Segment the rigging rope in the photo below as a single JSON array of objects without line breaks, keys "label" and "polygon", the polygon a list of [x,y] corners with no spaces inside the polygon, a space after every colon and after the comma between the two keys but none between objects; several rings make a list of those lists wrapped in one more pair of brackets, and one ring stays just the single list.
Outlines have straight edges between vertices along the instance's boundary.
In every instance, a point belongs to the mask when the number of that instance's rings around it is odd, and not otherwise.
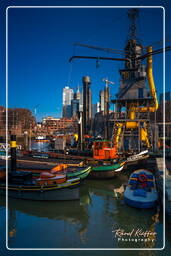
[{"label": "rigging rope", "polygon": [[[70,62],[69,67],[68,77],[67,84],[69,86],[71,82],[71,80],[73,69],[73,63]],[[73,46],[73,55],[75,55],[75,48],[76,48],[74,44]]]},{"label": "rigging rope", "polygon": [[[153,47],[157,45],[163,45],[163,38],[162,40],[152,43],[147,46],[144,47],[152,46]],[[171,42],[171,40],[167,39],[165,40],[166,44],[167,42]]]}]

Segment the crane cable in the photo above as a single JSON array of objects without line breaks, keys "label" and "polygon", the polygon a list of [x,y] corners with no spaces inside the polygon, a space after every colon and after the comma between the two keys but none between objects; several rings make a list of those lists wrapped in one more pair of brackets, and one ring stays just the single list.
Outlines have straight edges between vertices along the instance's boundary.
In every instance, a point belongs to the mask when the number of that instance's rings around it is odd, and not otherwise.
[{"label": "crane cable", "polygon": [[[104,51],[108,53],[113,53],[118,54],[129,53],[129,51],[117,49],[109,48],[105,47],[93,46],[85,44],[75,43],[74,42],[74,46],[77,46],[84,47],[97,50],[102,51]],[[151,45],[151,46],[158,45],[162,44],[162,40],[159,41],[152,44]],[[166,40],[166,42],[171,42],[171,40]],[[148,46],[144,47],[142,48],[147,48]]]},{"label": "crane cable", "polygon": [[[161,40],[156,42],[149,44],[150,45],[143,47],[146,48],[150,46],[154,47],[154,46],[158,45],[162,45],[163,44],[163,40]],[[171,42],[171,40],[170,39],[166,39],[165,42],[168,43],[166,42]]]},{"label": "crane cable", "polygon": [[171,50],[171,46],[167,46],[166,48],[162,48],[151,52],[152,53],[148,53],[137,58],[136,57],[137,60],[142,59],[143,59],[149,56],[158,54],[164,52]]},{"label": "crane cable", "polygon": [[[70,62],[69,67],[68,75],[67,84],[69,86],[71,82],[71,79],[73,71],[73,63]],[[75,55],[75,44],[73,47],[73,55]]]},{"label": "crane cable", "polygon": [[166,48],[162,48],[154,51],[150,53],[148,53],[139,57],[135,58],[135,57],[130,59],[128,58],[121,58],[105,57],[89,56],[72,56],[69,60],[70,63],[72,60],[78,58],[76,59],[80,58],[79,59],[83,58],[86,59],[91,59],[106,60],[122,61],[129,61],[131,64],[131,59],[139,60],[140,59],[144,59],[149,56],[154,55],[161,53],[165,51],[167,51],[171,50],[171,46],[167,46]]},{"label": "crane cable", "polygon": [[120,54],[125,53],[127,52],[128,54],[128,51],[115,49],[111,48],[104,47],[94,46],[88,45],[86,44],[74,43],[75,46],[86,47],[92,49],[103,51],[105,51],[109,53],[116,53]]}]

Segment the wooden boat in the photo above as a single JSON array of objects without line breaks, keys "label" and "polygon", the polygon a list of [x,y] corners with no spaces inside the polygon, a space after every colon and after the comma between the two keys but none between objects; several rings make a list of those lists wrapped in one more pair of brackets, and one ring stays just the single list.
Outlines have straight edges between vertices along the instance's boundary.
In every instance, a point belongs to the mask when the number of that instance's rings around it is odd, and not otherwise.
[{"label": "wooden boat", "polygon": [[33,169],[25,168],[20,168],[20,171],[30,171],[33,173],[34,177],[39,175],[45,172],[49,173],[49,175],[54,174],[65,174],[67,178],[76,178],[76,177],[81,179],[81,180],[86,178],[89,174],[91,171],[91,166],[82,166],[82,161],[79,166],[79,164],[72,165],[70,164],[59,164],[53,168],[47,169],[41,169],[31,168]]},{"label": "wooden boat", "polygon": [[[62,171],[56,171],[56,167],[55,167],[49,172],[52,173],[65,173],[67,178],[77,178],[75,177],[82,179],[80,180],[84,179],[90,174],[91,170],[91,166],[85,166],[79,167],[81,166],[76,166],[66,165],[66,169],[65,167]],[[59,168],[58,165],[57,168]]]},{"label": "wooden boat", "polygon": [[[66,175],[57,174],[53,175],[48,173],[42,175],[38,178],[33,178],[32,173],[30,172],[21,172],[17,171],[10,174],[9,173],[8,192],[8,196],[10,197],[23,199],[34,200],[46,201],[59,200],[74,200],[79,199],[79,191],[80,179],[78,178],[70,179],[66,179]],[[0,195],[6,195],[6,184],[3,178],[0,181]]]},{"label": "wooden boat", "polygon": [[62,171],[67,168],[68,165],[66,164],[59,164],[55,166],[53,165],[44,165],[36,164],[32,166],[27,165],[26,167],[26,165],[22,165],[17,167],[17,171],[29,171],[33,173],[34,175],[35,177],[35,175],[39,176],[41,172],[50,172],[54,167],[56,171]]},{"label": "wooden boat", "polygon": [[127,161],[127,164],[135,162],[139,160],[145,159],[149,157],[148,150],[147,150],[140,152],[140,153],[129,156],[126,161]]},{"label": "wooden boat", "polygon": [[124,195],[124,202],[130,206],[138,208],[151,208],[155,206],[156,206],[158,198],[157,190],[156,189],[155,178],[152,172],[149,171],[144,169],[141,169],[134,171],[131,175],[129,179],[128,184],[125,190]]},{"label": "wooden boat", "polygon": [[101,179],[112,178],[116,176],[119,172],[123,170],[124,166],[124,164],[127,162],[123,161],[121,162],[120,162],[112,164],[105,164],[105,163],[102,165],[92,166],[92,170],[90,174],[90,177]]},{"label": "wooden boat", "polygon": [[67,178],[65,174],[54,174],[47,172],[42,172],[38,178],[33,176],[33,178],[37,181],[35,182],[39,185],[43,185],[46,184],[44,185],[59,184],[64,182],[68,179]]}]

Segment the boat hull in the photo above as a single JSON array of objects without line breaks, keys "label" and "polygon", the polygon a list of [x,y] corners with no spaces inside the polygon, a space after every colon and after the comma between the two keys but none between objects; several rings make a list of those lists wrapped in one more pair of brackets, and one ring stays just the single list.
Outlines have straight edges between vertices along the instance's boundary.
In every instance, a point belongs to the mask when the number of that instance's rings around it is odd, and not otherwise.
[{"label": "boat hull", "polygon": [[143,160],[149,158],[148,150],[146,150],[139,153],[140,154],[133,155],[127,158],[127,165],[139,164],[138,163],[138,161]]},{"label": "boat hull", "polygon": [[82,179],[80,180],[87,178],[88,174],[89,175],[91,171],[91,166],[86,167],[88,168],[83,168],[79,171],[79,168],[77,168],[78,171],[72,172],[65,173],[67,174],[65,175],[69,178],[74,178],[76,177]]},{"label": "boat hull", "polygon": [[124,197],[124,202],[128,205],[132,207],[144,209],[151,208],[155,207],[157,204],[157,200],[149,202],[141,202],[129,199],[130,198]]},{"label": "boat hull", "polygon": [[[53,186],[29,186],[19,186],[9,185],[8,188],[8,197],[30,200],[45,201],[55,201],[74,200],[78,200],[80,197],[80,190],[79,186],[80,182],[74,182],[70,181],[72,182],[66,182],[62,184],[58,184]],[[5,184],[1,184],[0,187],[0,195],[6,195],[6,188]]]},{"label": "boat hull", "polygon": [[[21,168],[17,170],[22,171],[30,171],[32,172],[34,177],[39,177],[41,173],[42,172],[47,171],[47,172],[56,174],[65,173],[67,178],[71,179],[72,178],[80,178],[82,180],[86,178],[90,174],[91,170],[91,166],[86,167],[70,166],[68,164],[68,170],[66,165],[62,164],[52,169],[37,169]],[[60,167],[63,166],[63,169]]]},{"label": "boat hull", "polygon": [[111,166],[111,168],[107,168],[104,166],[102,167],[101,165],[98,169],[98,167],[92,168],[92,171],[90,173],[90,177],[100,179],[108,179],[116,177],[119,172],[123,169],[124,165],[122,166],[121,166],[118,168],[117,169]]},{"label": "boat hull", "polygon": [[[156,206],[158,202],[158,196],[154,177],[152,173],[146,170],[142,169],[141,169],[132,173],[129,180],[128,184],[124,192],[124,200],[126,204],[132,207],[139,208],[143,209],[152,208]],[[147,185],[148,187],[144,188],[146,187],[143,188],[141,184],[145,182],[139,182],[139,178],[138,180],[139,175],[146,175],[146,177],[151,177],[147,179],[147,183],[145,184],[150,184],[152,185]],[[132,186],[135,186],[135,188],[130,187]],[[140,189],[139,187],[140,185]]]}]

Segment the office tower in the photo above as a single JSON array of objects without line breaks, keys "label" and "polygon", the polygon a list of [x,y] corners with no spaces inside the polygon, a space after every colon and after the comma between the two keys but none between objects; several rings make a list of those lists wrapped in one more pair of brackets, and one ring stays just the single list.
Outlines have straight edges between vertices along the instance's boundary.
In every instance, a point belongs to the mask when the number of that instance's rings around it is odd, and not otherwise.
[{"label": "office tower", "polygon": [[72,91],[74,90],[68,87],[67,85],[64,89],[63,87],[63,117],[70,118],[71,118],[72,115],[71,110],[71,102],[73,98],[74,92]]},{"label": "office tower", "polygon": [[71,101],[71,116],[73,117],[74,116],[78,116],[79,108],[79,99],[77,97],[77,93],[74,93],[74,97]]},{"label": "office tower", "polygon": [[100,111],[103,111],[104,113],[105,100],[104,95],[105,97],[104,92],[105,91],[101,90],[99,96],[100,100],[99,98],[100,102]]}]

